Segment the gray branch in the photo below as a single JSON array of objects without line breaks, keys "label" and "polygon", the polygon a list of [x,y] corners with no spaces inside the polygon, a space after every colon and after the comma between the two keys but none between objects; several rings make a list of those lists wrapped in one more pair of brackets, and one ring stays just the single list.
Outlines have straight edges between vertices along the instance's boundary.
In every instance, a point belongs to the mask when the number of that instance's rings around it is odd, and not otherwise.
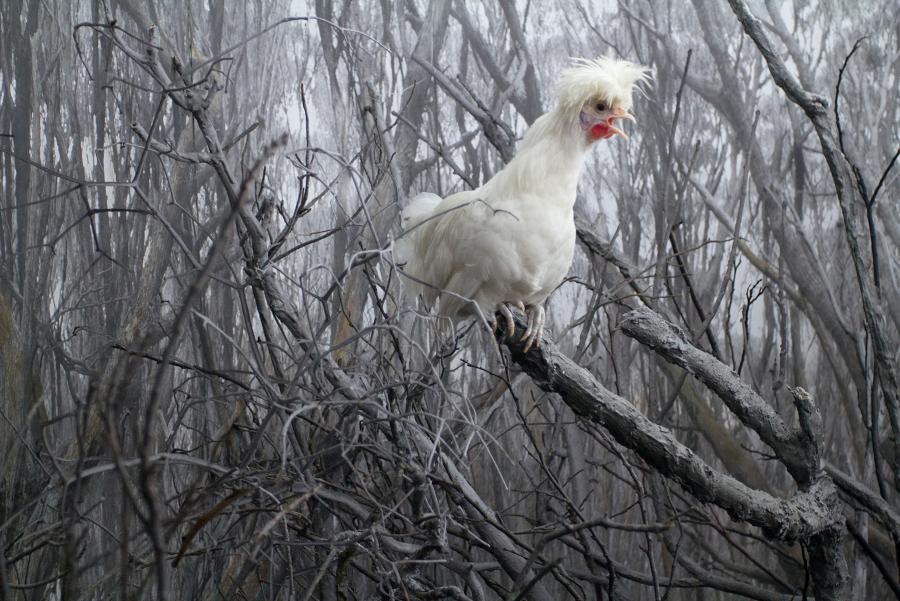
[{"label": "gray branch", "polygon": [[[900,457],[900,395],[893,357],[893,349],[884,331],[884,317],[882,307],[864,259],[854,218],[853,207],[855,203],[852,191],[854,187],[847,183],[852,180],[846,159],[836,143],[835,130],[826,110],[827,102],[822,96],[807,91],[789,69],[776,51],[760,23],[742,0],[729,0],[732,10],[765,59],[773,80],[787,95],[788,99],[803,110],[815,129],[834,184],[843,219],[842,223],[852,258],[863,307],[865,328],[871,339],[877,368],[875,372],[881,386],[893,433],[895,457]],[[895,488],[900,492],[900,461],[895,459],[893,466]]]},{"label": "gray branch", "polygon": [[[543,390],[557,393],[576,414],[608,431],[618,443],[634,452],[666,478],[676,481],[699,500],[712,503],[727,511],[734,519],[748,522],[763,529],[767,537],[777,540],[805,542],[813,559],[810,571],[818,599],[836,600],[845,598],[848,576],[842,546],[844,522],[834,482],[822,472],[802,490],[789,499],[780,499],[765,492],[752,489],[731,476],[718,472],[676,439],[672,433],[644,416],[632,403],[608,390],[587,371],[562,353],[552,341],[546,339],[540,348],[523,354],[523,346],[514,337],[505,341],[512,357]],[[738,401],[732,398],[728,401],[742,411],[750,422],[788,439],[791,434],[782,423],[779,428],[764,408],[754,405],[751,412],[747,397]],[[522,328],[526,325],[523,316],[516,314],[516,326]],[[743,394],[739,388],[731,392],[723,387],[722,395]]]},{"label": "gray branch", "polygon": [[[763,441],[772,448],[801,487],[807,486],[814,481],[819,467],[820,448],[815,433],[808,430],[793,430],[786,425],[776,411],[729,367],[711,355],[689,343],[684,332],[649,309],[638,308],[626,314],[622,319],[620,325],[624,333],[652,349],[668,361],[681,367],[695,376],[719,396],[732,412],[747,426],[757,433]],[[808,401],[808,397],[798,393],[798,397],[807,400],[798,402],[804,416],[818,413]],[[801,420],[801,424],[807,424],[813,420]]]}]

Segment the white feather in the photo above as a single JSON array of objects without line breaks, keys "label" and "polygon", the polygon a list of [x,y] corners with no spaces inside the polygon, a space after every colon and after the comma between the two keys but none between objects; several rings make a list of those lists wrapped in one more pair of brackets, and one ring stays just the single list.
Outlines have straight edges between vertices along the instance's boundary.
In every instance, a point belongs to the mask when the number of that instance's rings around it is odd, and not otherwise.
[{"label": "white feather", "polygon": [[572,212],[584,154],[591,144],[579,121],[582,106],[601,97],[623,108],[630,108],[633,84],[646,78],[647,70],[631,63],[604,58],[593,61],[580,61],[562,73],[558,87],[559,102],[555,109],[537,119],[527,132],[513,161],[477,190],[461,192],[442,199],[432,194],[421,194],[413,199],[402,213],[404,232],[395,247],[399,264],[405,263],[404,272],[426,285],[412,287],[432,306],[439,298],[439,313],[456,321],[476,313],[475,302],[485,316],[490,317],[501,302],[521,302],[532,306],[541,304],[567,275],[573,257],[576,235]]},{"label": "white feather", "polygon": [[558,94],[560,106],[579,111],[586,98],[599,97],[611,104],[630,110],[632,106],[632,91],[636,83],[648,81],[650,72],[647,67],[609,57],[602,57],[595,59],[573,59],[573,66],[563,71],[558,84]]},{"label": "white feather", "polygon": [[409,203],[403,210],[401,214],[401,223],[404,230],[408,230],[414,227],[433,213],[434,208],[442,201],[441,197],[433,193],[427,192],[423,192],[412,198]]}]

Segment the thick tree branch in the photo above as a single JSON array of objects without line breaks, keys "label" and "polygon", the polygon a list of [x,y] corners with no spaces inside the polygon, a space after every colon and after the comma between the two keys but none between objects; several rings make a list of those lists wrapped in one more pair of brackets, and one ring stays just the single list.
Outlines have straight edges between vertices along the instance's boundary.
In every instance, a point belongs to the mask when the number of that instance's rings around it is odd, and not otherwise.
[{"label": "thick tree branch", "polygon": [[[689,343],[684,332],[649,309],[638,308],[624,315],[620,323],[623,332],[655,351],[668,361],[678,365],[694,375],[719,396],[728,407],[742,422],[757,433],[763,441],[772,448],[802,488],[814,482],[819,466],[819,445],[816,439],[817,433],[809,429],[793,430],[786,425],[776,411],[729,367],[711,355]],[[804,415],[818,415],[817,411],[807,402],[798,400],[798,411],[802,411]],[[798,399],[807,397],[798,394]],[[813,417],[811,421],[822,421]]]},{"label": "thick tree branch", "polygon": [[[543,390],[557,392],[575,413],[607,430],[619,444],[633,451],[662,475],[677,482],[700,500],[713,503],[725,510],[735,519],[745,521],[760,527],[769,538],[788,541],[800,540],[806,543],[815,566],[811,571],[818,599],[837,600],[845,598],[848,576],[842,548],[844,525],[836,488],[831,479],[818,471],[816,479],[789,500],[779,499],[765,492],[752,489],[730,476],[716,471],[680,442],[666,429],[651,421],[625,399],[609,391],[586,370],[564,355],[552,341],[546,340],[540,348],[523,354],[523,348],[515,336],[505,341],[513,358]],[[763,407],[741,407],[748,421],[767,427],[770,434],[790,435],[784,427],[776,428],[774,420],[761,420],[767,413]],[[526,328],[525,319],[516,314],[516,328]],[[736,407],[748,402],[744,397],[740,402],[730,399]],[[733,394],[744,394],[739,388]]]},{"label": "thick tree branch", "polygon": [[[579,416],[603,427],[623,446],[633,451],[667,478],[675,480],[700,500],[713,503],[726,510],[736,519],[749,522],[764,529],[771,538],[782,540],[806,540],[815,534],[841,523],[834,484],[827,478],[820,478],[790,500],[779,499],[767,493],[751,489],[730,476],[717,472],[673,436],[671,432],[651,421],[625,399],[609,391],[586,370],[564,355],[552,341],[543,342],[541,348],[523,354],[521,345],[515,337],[504,341],[514,359],[542,389],[557,393]],[[525,328],[525,319],[516,314],[517,327]]]}]

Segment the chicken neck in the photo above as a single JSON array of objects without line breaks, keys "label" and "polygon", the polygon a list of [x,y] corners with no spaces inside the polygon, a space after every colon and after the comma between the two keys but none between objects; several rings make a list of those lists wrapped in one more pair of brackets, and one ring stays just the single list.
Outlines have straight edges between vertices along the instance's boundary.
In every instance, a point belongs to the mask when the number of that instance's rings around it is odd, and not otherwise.
[{"label": "chicken neck", "polygon": [[537,195],[544,201],[571,210],[574,204],[578,180],[581,172],[585,152],[590,147],[578,122],[577,116],[573,116],[567,111],[558,108],[543,115],[533,123],[527,132],[514,159],[484,186],[486,194],[494,197],[519,198]]}]

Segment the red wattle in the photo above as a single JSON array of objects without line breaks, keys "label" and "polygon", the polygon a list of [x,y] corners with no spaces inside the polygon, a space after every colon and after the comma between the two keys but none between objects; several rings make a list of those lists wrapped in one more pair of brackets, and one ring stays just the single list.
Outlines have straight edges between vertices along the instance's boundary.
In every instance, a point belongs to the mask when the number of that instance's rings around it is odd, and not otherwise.
[{"label": "red wattle", "polygon": [[607,132],[608,128],[602,123],[597,123],[591,127],[591,134],[595,139],[603,137]]}]

